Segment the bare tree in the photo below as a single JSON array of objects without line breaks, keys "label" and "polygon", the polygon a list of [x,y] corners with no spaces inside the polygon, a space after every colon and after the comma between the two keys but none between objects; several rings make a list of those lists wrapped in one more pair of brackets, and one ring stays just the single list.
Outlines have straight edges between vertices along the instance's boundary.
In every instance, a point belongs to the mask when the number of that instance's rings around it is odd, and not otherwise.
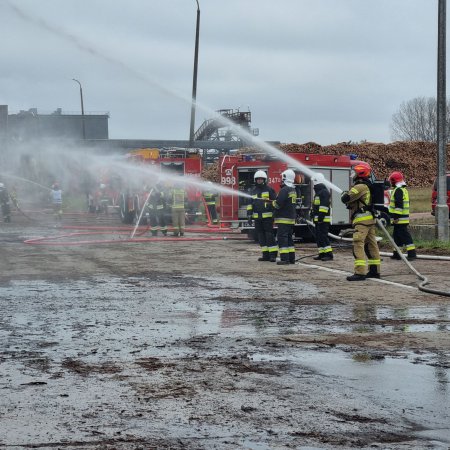
[{"label": "bare tree", "polygon": [[[435,98],[431,97],[418,97],[401,104],[399,110],[392,116],[391,129],[391,136],[392,140],[409,141],[419,141],[436,142],[437,136],[436,124],[437,120],[437,103]],[[447,117],[449,117],[450,103],[447,101]],[[448,129],[448,122],[447,120],[447,129]],[[449,135],[447,130],[447,137]]]}]

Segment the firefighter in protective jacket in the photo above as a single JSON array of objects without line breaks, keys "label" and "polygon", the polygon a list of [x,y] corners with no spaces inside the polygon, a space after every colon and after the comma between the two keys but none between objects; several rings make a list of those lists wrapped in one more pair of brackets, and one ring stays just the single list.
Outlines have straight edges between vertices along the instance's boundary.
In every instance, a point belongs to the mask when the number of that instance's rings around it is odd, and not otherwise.
[{"label": "firefighter in protective jacket", "polygon": [[253,197],[247,207],[247,215],[249,223],[254,222],[255,230],[261,249],[262,255],[257,261],[268,261],[275,262],[278,252],[278,247],[275,241],[273,226],[273,207],[272,202],[276,199],[276,194],[273,188],[267,185],[267,174],[261,170],[257,170],[254,175],[255,186],[249,194]]},{"label": "firefighter in protective jacket", "polygon": [[312,259],[326,261],[333,260],[333,254],[328,235],[331,219],[331,195],[325,184],[325,176],[321,173],[317,173],[312,179],[315,193],[313,201],[313,210],[312,208],[313,221],[315,225],[316,238],[318,249],[318,255]]},{"label": "firefighter in protective jacket", "polygon": [[0,183],[0,202],[2,213],[4,223],[5,222],[11,222],[10,196],[7,189],[3,183]]},{"label": "firefighter in protective jacket", "polygon": [[152,189],[150,194],[148,203],[149,217],[152,235],[155,237],[160,230],[165,237],[167,234],[167,229],[165,217],[166,209],[166,201],[164,192],[160,183],[157,183]]},{"label": "firefighter in protective jacket", "polygon": [[203,194],[204,201],[208,212],[210,224],[218,225],[218,218],[216,204],[218,194],[214,191],[212,182],[208,182],[208,190],[204,191]]},{"label": "firefighter in protective jacket", "polygon": [[[380,278],[380,256],[378,246],[376,239],[376,222],[374,216],[370,188],[370,180],[371,168],[366,164],[359,163],[352,170],[353,185],[349,191],[344,191],[341,196],[341,200],[346,204],[351,213],[352,224],[354,228],[353,241],[354,269],[354,274],[347,277],[347,281],[361,281],[367,278]],[[369,271],[366,273],[366,253],[368,258]]]},{"label": "firefighter in protective jacket", "polygon": [[280,256],[280,260],[276,263],[280,265],[295,264],[295,249],[292,235],[296,217],[296,203],[297,197],[294,183],[295,177],[295,172],[291,169],[287,169],[282,174],[281,189],[278,194],[277,198],[272,202],[275,209],[274,222],[278,227],[277,236]]},{"label": "firefighter in protective jacket", "polygon": [[[412,260],[417,258],[415,245],[414,245],[412,237],[409,231],[409,218],[410,208],[409,195],[403,175],[401,172],[393,171],[389,177],[389,181],[394,189],[391,194],[389,210],[393,226],[393,234],[394,242],[400,247],[406,247],[408,259]],[[391,257],[393,259],[401,259],[396,250]]]}]

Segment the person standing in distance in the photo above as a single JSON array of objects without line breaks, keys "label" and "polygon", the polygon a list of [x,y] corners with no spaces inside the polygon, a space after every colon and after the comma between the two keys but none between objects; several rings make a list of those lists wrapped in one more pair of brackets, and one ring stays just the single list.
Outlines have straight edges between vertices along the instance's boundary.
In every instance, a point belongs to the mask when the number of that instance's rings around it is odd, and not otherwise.
[{"label": "person standing in distance", "polygon": [[295,249],[292,236],[296,217],[296,191],[294,185],[295,173],[292,169],[288,169],[281,173],[281,189],[278,194],[277,198],[273,202],[273,206],[275,210],[274,221],[278,228],[277,235],[280,256],[280,260],[276,263],[280,265],[295,264]]},{"label": "person standing in distance", "polygon": [[[368,278],[380,278],[380,256],[378,246],[376,239],[376,222],[372,211],[373,207],[370,189],[370,182],[371,168],[366,164],[360,163],[353,167],[351,175],[353,180],[353,185],[349,191],[343,191],[341,195],[342,202],[346,204],[351,214],[351,218],[354,230],[353,239],[354,274],[347,277],[347,281],[362,281]],[[366,253],[368,258],[369,271],[366,274]]]},{"label": "person standing in distance", "polygon": [[[390,199],[389,212],[393,226],[393,238],[398,247],[406,247],[408,258],[408,260],[413,260],[417,258],[416,249],[411,235],[409,229],[409,220],[410,208],[409,193],[406,187],[406,183],[403,174],[397,171],[393,171],[389,177],[389,181],[393,189]],[[401,258],[396,250],[390,258],[400,260]]]},{"label": "person standing in distance", "polygon": [[255,230],[262,253],[258,261],[268,261],[275,262],[278,252],[278,247],[275,241],[273,226],[273,207],[272,203],[276,197],[275,190],[267,184],[267,174],[262,170],[257,170],[254,175],[255,184],[250,193],[252,198],[247,206],[247,215],[249,224],[254,221]]}]

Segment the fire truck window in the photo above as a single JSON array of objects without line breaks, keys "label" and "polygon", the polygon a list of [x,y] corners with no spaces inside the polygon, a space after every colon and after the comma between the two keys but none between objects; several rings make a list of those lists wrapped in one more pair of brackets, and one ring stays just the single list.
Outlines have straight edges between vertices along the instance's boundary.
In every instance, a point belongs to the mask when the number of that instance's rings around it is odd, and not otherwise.
[{"label": "fire truck window", "polygon": [[[238,173],[238,177],[239,189],[240,191],[248,193],[249,191],[252,187],[254,183],[254,172],[246,171],[239,171]],[[239,197],[239,206],[243,206],[247,204],[248,200],[247,199],[243,197]]]}]

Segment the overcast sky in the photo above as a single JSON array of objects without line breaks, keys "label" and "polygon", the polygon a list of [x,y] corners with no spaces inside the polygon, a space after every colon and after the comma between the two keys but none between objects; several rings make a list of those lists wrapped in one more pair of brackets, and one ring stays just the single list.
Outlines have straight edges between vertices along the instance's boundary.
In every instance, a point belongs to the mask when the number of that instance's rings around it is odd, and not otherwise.
[{"label": "overcast sky", "polygon": [[[252,127],[259,128],[261,139],[301,143],[312,141],[325,145],[346,141],[391,142],[390,122],[401,103],[416,96],[436,96],[437,15],[438,0],[199,0],[201,14],[197,101],[212,110],[239,108],[252,113]],[[2,43],[0,47],[0,104],[7,104],[12,112],[35,107],[41,112],[50,112],[59,107],[66,111],[80,111],[79,87],[71,78],[78,78],[83,85],[85,112],[106,111],[110,113],[109,128],[110,138],[188,139],[195,36],[196,0],[0,0]],[[206,110],[197,110],[196,128],[212,114]]]}]

